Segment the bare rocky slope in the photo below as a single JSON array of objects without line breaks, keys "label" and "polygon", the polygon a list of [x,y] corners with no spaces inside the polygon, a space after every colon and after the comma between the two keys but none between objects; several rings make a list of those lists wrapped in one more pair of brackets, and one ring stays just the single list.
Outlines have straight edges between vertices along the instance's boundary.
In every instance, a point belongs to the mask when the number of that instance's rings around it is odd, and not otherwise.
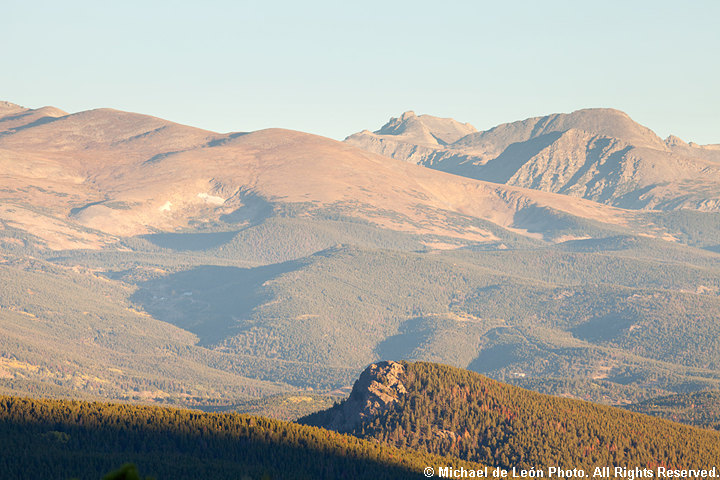
[{"label": "bare rocky slope", "polygon": [[450,136],[444,142],[434,141],[433,132],[461,124],[451,119],[441,119],[407,112],[374,132],[365,131],[349,136],[346,142],[372,152],[435,169],[475,179],[578,197],[628,209],[640,209],[720,211],[720,151],[716,145],[701,146],[687,143],[672,135],[663,141],[649,129],[636,123],[625,113],[611,109],[585,109],[566,114],[556,114],[500,125],[486,131],[476,132],[468,130],[464,137]]}]

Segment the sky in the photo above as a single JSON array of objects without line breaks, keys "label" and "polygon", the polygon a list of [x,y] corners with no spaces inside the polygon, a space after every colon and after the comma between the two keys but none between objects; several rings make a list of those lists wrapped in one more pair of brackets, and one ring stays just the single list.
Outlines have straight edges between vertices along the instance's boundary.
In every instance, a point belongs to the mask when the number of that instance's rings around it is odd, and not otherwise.
[{"label": "sky", "polygon": [[700,144],[720,143],[720,1],[682,1],[606,0],[602,2],[555,1],[331,1],[124,1],[120,2],[4,0],[0,4],[0,52],[0,99],[34,108],[50,105],[72,112],[104,107],[143,113],[218,132],[249,131],[272,127],[294,129],[340,139],[363,129],[376,130],[390,118],[408,110],[468,122],[480,130],[529,117],[593,107],[609,107],[622,110],[663,137],[672,134]]}]

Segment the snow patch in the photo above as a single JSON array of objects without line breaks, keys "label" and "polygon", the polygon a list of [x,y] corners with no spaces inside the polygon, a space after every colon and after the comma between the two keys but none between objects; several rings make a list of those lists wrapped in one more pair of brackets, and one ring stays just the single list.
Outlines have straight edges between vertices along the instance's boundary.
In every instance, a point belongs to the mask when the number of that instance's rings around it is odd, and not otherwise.
[{"label": "snow patch", "polygon": [[161,211],[170,211],[172,206],[172,204],[170,201],[166,201],[159,209]]},{"label": "snow patch", "polygon": [[221,197],[210,195],[206,193],[198,193],[197,196],[198,197],[203,200],[207,203],[216,205],[220,205],[224,204],[226,200]]}]

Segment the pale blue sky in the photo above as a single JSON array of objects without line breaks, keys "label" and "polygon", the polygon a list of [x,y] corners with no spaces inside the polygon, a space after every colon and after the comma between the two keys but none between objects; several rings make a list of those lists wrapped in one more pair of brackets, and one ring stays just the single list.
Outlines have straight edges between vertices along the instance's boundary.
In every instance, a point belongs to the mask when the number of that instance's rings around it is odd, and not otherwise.
[{"label": "pale blue sky", "polygon": [[340,139],[361,129],[377,129],[389,118],[406,110],[452,117],[484,130],[502,122],[588,107],[618,107],[665,138],[670,133],[698,143],[720,143],[720,2],[716,1],[450,1],[368,1],[364,2],[318,1],[63,1],[3,0],[0,4],[0,98],[34,108],[50,104],[72,112],[103,106],[144,113],[221,132],[254,130],[269,127],[291,128]]}]

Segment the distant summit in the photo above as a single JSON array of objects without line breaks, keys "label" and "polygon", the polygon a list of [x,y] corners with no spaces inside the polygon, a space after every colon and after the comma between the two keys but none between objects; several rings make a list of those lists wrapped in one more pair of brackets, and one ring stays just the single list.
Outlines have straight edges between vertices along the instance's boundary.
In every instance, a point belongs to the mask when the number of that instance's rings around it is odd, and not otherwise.
[{"label": "distant summit", "polygon": [[565,114],[560,113],[503,124],[485,131],[477,131],[471,126],[456,121],[406,112],[399,118],[393,118],[380,129],[372,133],[366,130],[348,137],[346,142],[372,152],[446,172],[474,179],[579,197],[627,209],[660,210],[689,209],[703,211],[720,211],[720,151],[716,146],[701,146],[686,143],[673,135],[663,141],[652,130],[635,122],[624,112],[608,108],[589,108]]},{"label": "distant summit", "polygon": [[407,111],[398,118],[392,118],[380,129],[374,132],[376,136],[393,136],[396,140],[427,145],[447,145],[477,131],[473,126],[467,123],[462,123],[450,118],[441,118],[428,115],[417,116],[414,111]]},{"label": "distant summit", "polygon": [[25,110],[25,108],[19,105],[10,102],[4,101],[0,101],[0,115],[2,116],[7,115]]},{"label": "distant summit", "polygon": [[618,139],[626,143],[638,146],[645,146],[662,150],[666,148],[664,142],[651,130],[635,122],[625,113],[616,109],[604,108],[591,108],[579,110],[568,114],[558,113],[500,125],[484,132],[479,132],[458,143],[458,147],[470,147],[479,146],[491,142],[506,147],[512,143],[526,141],[543,136],[550,133],[565,132],[576,130],[587,132],[595,135]]},{"label": "distant summit", "polygon": [[680,146],[684,147],[688,146],[688,144],[678,137],[673,135],[669,135],[665,140],[665,144],[670,147],[675,147]]},{"label": "distant summit", "polygon": [[14,132],[21,129],[55,120],[54,119],[68,115],[68,113],[55,107],[48,106],[35,109],[30,109],[5,101],[0,101],[0,135],[4,132]]}]

